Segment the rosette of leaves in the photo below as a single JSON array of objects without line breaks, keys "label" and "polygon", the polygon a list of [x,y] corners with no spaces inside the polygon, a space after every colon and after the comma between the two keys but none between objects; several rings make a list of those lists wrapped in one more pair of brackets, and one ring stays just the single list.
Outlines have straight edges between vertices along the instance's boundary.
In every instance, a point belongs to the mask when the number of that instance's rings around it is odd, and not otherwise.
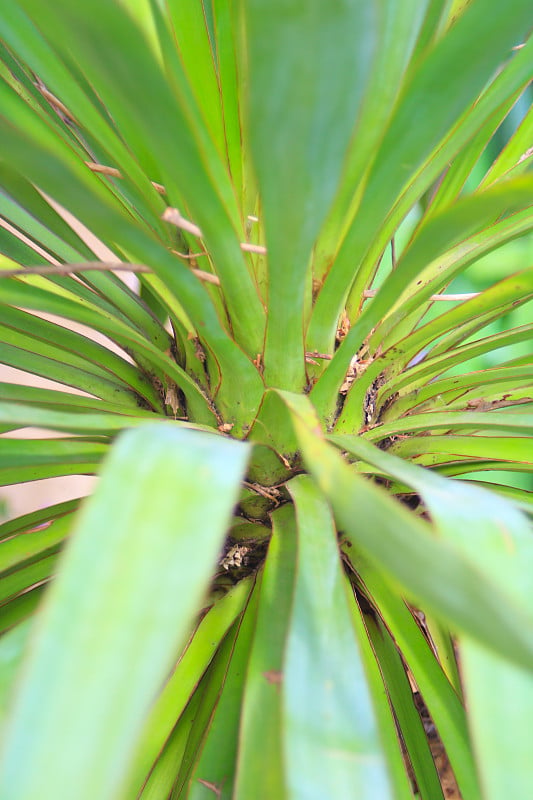
[{"label": "rosette of leaves", "polygon": [[[464,799],[533,796],[528,741],[533,705],[533,544],[528,519],[532,495],[504,479],[488,484],[491,469],[508,474],[531,472],[532,323],[509,314],[533,296],[533,269],[529,264],[473,297],[455,296],[449,285],[482,256],[532,230],[531,111],[484,174],[476,168],[491,139],[531,80],[533,11],[529,0],[453,2],[421,0],[322,2],[318,0],[178,0],[143,2],[11,0],[1,16],[0,135],[0,361],[14,369],[53,381],[52,388],[3,382],[0,387],[0,475],[2,486],[71,474],[101,475],[95,495],[33,511],[0,526],[2,586],[0,658],[4,731],[0,795],[7,800],[247,799],[442,798],[450,789],[441,772],[444,757]],[[472,369],[473,358],[499,353],[491,369]],[[18,432],[30,426],[55,433],[22,440]],[[445,755],[434,766],[435,737]]]}]

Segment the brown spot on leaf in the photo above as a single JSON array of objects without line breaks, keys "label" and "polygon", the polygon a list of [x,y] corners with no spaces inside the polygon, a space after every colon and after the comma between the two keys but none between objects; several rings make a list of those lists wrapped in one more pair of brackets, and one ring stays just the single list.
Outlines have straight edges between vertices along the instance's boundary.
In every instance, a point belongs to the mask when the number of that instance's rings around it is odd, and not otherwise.
[{"label": "brown spot on leaf", "polygon": [[274,670],[270,670],[263,673],[263,675],[269,683],[277,685],[281,684],[283,679],[283,675],[281,671]]},{"label": "brown spot on leaf", "polygon": [[198,782],[204,786],[212,791],[217,797],[221,797],[222,791],[221,787],[216,784],[202,779],[198,779]]}]

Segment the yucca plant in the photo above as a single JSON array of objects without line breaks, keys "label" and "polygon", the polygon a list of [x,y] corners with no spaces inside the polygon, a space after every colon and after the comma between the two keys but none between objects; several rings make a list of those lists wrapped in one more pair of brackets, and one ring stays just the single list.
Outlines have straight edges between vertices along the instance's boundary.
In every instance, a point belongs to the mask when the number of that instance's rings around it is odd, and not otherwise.
[{"label": "yucca plant", "polygon": [[[457,296],[449,285],[482,256],[533,229],[532,115],[530,111],[484,175],[476,165],[532,77],[531,0],[471,0],[338,0],[89,0],[9,0],[0,14],[2,64],[0,80],[0,362],[55,382],[52,387],[0,383],[0,475],[2,485],[75,474],[102,475],[93,497],[50,505],[1,524],[2,800],[211,800],[328,800],[406,798],[527,798],[533,796],[529,735],[533,706],[533,542],[528,521],[532,495],[511,476],[531,471],[532,322],[514,325],[512,311],[533,297],[533,268],[528,264],[476,296]],[[496,366],[477,370],[475,358],[500,351]],[[26,427],[53,430],[53,437],[19,438]],[[122,278],[135,272],[139,288]]]}]

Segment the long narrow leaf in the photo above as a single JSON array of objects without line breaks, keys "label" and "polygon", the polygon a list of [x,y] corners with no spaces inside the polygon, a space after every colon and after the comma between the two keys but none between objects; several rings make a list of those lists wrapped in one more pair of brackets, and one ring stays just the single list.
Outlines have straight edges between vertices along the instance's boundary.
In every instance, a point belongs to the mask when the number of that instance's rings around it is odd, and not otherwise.
[{"label": "long narrow leaf", "polygon": [[[222,438],[204,436],[170,426],[165,429],[146,428],[125,436],[114,450],[101,485],[81,519],[49,596],[30,650],[26,671],[6,733],[1,772],[2,793],[16,800],[36,796],[51,800],[62,794],[86,798],[113,798],[132,768],[136,744],[155,692],[159,689],[185,636],[214,564],[245,465],[247,448]],[[59,659],[55,642],[59,636],[64,644]],[[89,760],[92,766],[89,773],[83,768]],[[80,785],[80,769],[86,777]]]},{"label": "long narrow leaf", "polygon": [[[530,588],[530,576],[533,563],[533,548],[530,528],[525,517],[506,500],[470,484],[448,481],[444,478],[393,457],[359,440],[350,442],[348,437],[336,437],[335,441],[341,447],[349,446],[351,451],[386,468],[389,473],[411,485],[423,496],[440,532],[475,565],[481,576],[487,578],[513,599],[514,603],[531,614],[533,610]],[[533,707],[533,671],[509,662],[507,653],[494,653],[467,637],[461,642],[467,669],[465,675],[465,687],[470,706],[472,732],[476,753],[480,761],[486,797],[498,798],[509,784],[506,775],[508,767],[512,769],[514,793],[518,796],[529,796],[533,787],[531,772],[524,757],[523,739]],[[513,716],[513,724],[509,724],[509,714]]]},{"label": "long narrow leaf", "polygon": [[403,591],[437,616],[523,666],[533,668],[533,612],[515,597],[513,592],[496,582],[490,574],[482,575],[475,564],[449,541],[435,538],[426,523],[413,515],[379,488],[355,473],[317,432],[317,422],[308,398],[279,392],[292,412],[295,428],[309,469],[332,504],[338,523],[360,551],[380,567],[384,573],[401,586]]},{"label": "long narrow leaf", "polygon": [[[255,0],[245,6],[250,89],[248,128],[261,196],[268,255],[270,292],[265,357],[265,373],[272,384],[299,390],[305,385],[303,339],[304,303],[312,287],[308,266],[311,250],[334,196],[367,79],[366,63],[373,58],[377,28],[376,11],[372,5],[349,2],[326,6],[319,0],[277,1],[268,3]],[[283,359],[282,354],[288,346],[292,352],[292,359]]]},{"label": "long narrow leaf", "polygon": [[298,800],[329,797],[390,798],[392,794],[364,670],[349,614],[333,519],[325,498],[309,478],[302,476],[292,480],[288,486],[296,507],[298,537],[298,568],[283,671],[283,686],[287,785],[291,799]]},{"label": "long narrow leaf", "polygon": [[209,728],[203,750],[190,781],[188,800],[211,800],[212,786],[219,790],[221,800],[230,800],[233,793],[234,775],[239,742],[238,737],[241,707],[247,666],[255,625],[261,583],[259,578],[243,615],[224,687],[212,722]]},{"label": "long narrow leaf", "polygon": [[350,551],[350,559],[358,574],[358,581],[362,581],[365,591],[377,606],[385,623],[394,634],[395,639],[404,659],[411,671],[428,707],[445,747],[463,795],[470,800],[477,800],[481,797],[467,725],[466,712],[458,695],[446,676],[441,665],[434,656],[430,646],[395,586],[386,579],[379,567],[375,567],[367,560]]},{"label": "long narrow leaf", "polygon": [[129,779],[126,797],[135,796],[157,762],[158,755],[167,742],[197,686],[213,658],[220,643],[237,616],[241,613],[250,591],[250,581],[242,581],[211,608],[199,624],[189,645],[180,658],[149,714],[134,758],[135,766]]},{"label": "long narrow leaf", "polygon": [[[258,800],[269,800],[273,797],[284,800],[289,798],[285,779],[283,745],[284,734],[282,701],[280,686],[283,676],[283,661],[288,631],[288,618],[293,598],[296,561],[296,540],[294,507],[286,504],[272,515],[273,529],[262,578],[260,602],[258,606],[256,628],[248,664],[241,717],[240,738],[234,793],[235,800],[247,800],[251,795]],[[261,716],[256,712],[259,707],[262,711]]]}]

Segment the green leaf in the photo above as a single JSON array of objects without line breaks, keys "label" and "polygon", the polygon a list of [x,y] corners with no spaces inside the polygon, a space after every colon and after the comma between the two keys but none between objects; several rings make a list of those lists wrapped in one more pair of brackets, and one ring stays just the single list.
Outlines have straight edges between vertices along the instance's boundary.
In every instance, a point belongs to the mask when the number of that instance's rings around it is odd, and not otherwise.
[{"label": "green leaf", "polygon": [[42,584],[19,595],[4,606],[0,607],[0,632],[3,634],[16,626],[34,614],[42,599],[44,592],[45,586]]},{"label": "green leaf", "polygon": [[[111,200],[108,191],[102,188],[96,176],[89,172],[84,164],[32,114],[14,93],[7,91],[0,81],[1,105],[5,118],[0,115],[0,142],[11,149],[14,158],[19,154],[26,164],[25,171],[29,179],[42,186],[60,202],[72,209],[76,217],[82,217],[87,226],[94,226],[97,234],[112,243],[119,240],[127,244],[128,258],[134,262],[152,266],[156,275],[165,281],[167,290],[187,306],[187,313],[213,352],[224,374],[232,374],[236,380],[221,382],[217,397],[219,410],[227,413],[228,421],[242,426],[255,412],[262,393],[262,381],[255,366],[227,334],[205,289],[191,271],[150,234],[135,225],[129,216]],[[169,130],[173,142],[165,142],[171,149],[167,163],[174,163],[175,140],[172,136],[173,123]],[[262,347],[251,343],[250,348],[255,357]],[[254,333],[262,340],[254,317]],[[135,107],[140,95],[135,85]],[[113,52],[115,47],[112,41],[108,52]],[[71,29],[66,35],[67,41],[73,33]],[[151,118],[152,108],[145,115]],[[244,301],[243,307],[252,308]]]},{"label": "green leaf", "polygon": [[[33,353],[55,359],[66,365],[82,368],[89,373],[127,387],[146,399],[151,406],[157,408],[160,402],[155,390],[140,370],[114,352],[83,335],[60,325],[10,307],[3,309],[2,323],[0,327],[0,339],[4,342],[28,350]],[[31,330],[31,336],[25,332]]]},{"label": "green leaf", "polygon": [[33,529],[41,526],[45,523],[59,519],[63,516],[76,510],[81,502],[81,498],[79,498],[56,504],[52,504],[46,507],[12,519],[8,520],[0,525],[0,540],[8,539],[20,532],[27,532]]},{"label": "green leaf", "polygon": [[73,514],[68,514],[53,521],[45,527],[40,526],[35,530],[27,530],[0,543],[0,570],[4,571],[14,567],[18,564],[59,545],[68,536],[72,523]]},{"label": "green leaf", "polygon": [[[187,635],[192,620],[209,580],[245,467],[247,448],[227,439],[178,429],[147,427],[123,436],[113,451],[96,494],[85,507],[33,636],[25,671],[6,731],[0,784],[13,800],[38,796],[43,800],[67,794],[81,798],[114,798],[134,766],[135,749],[149,709]],[[63,642],[59,653],[55,642]],[[88,773],[83,766],[93,764]],[[86,776],[80,785],[79,774]]]},{"label": "green leaf", "polygon": [[[29,341],[20,343],[32,349],[27,349],[3,342],[0,355],[0,363],[52,380],[102,398],[108,402],[117,402],[122,404],[126,407],[138,406],[135,393],[121,383],[100,375],[96,375],[83,367],[66,363],[61,360],[61,354],[48,348],[40,348]],[[52,356],[40,354],[39,350],[50,352]]]},{"label": "green leaf", "polygon": [[[124,349],[136,355],[138,359],[149,364],[151,372],[157,370],[162,376],[172,380],[183,390],[188,401],[194,404],[195,410],[200,405],[207,406],[206,401],[196,383],[183,368],[135,330],[108,312],[95,311],[87,307],[83,297],[73,299],[70,295],[66,297],[21,281],[4,281],[0,279],[0,298],[6,303],[48,313],[84,324],[107,335],[115,341]],[[57,380],[65,375],[65,368],[57,366],[54,361],[43,362],[37,355],[32,354],[32,358],[17,350],[12,357],[29,371],[44,370],[48,369],[50,377],[56,376]],[[131,392],[119,394],[120,387],[114,391],[118,396],[109,400],[131,405],[135,401]],[[87,386],[87,377],[81,372],[81,378],[71,369],[69,373],[79,381],[85,379]],[[206,410],[203,421],[214,418],[212,412]],[[102,378],[98,383],[102,392],[107,385]],[[7,355],[7,346],[3,351]],[[6,355],[2,358],[6,362]]]},{"label": "green leaf", "polygon": [[[374,419],[386,420],[400,416],[406,405],[403,396],[398,403],[397,390],[407,383],[413,399],[430,394],[435,382],[428,382],[427,374],[440,374],[449,364],[454,365],[468,360],[472,353],[485,352],[484,348],[489,345],[496,350],[499,339],[493,339],[473,341],[461,348],[460,343],[469,338],[481,328],[503,317],[521,304],[531,300],[533,285],[533,270],[526,270],[501,281],[485,291],[439,316],[402,337],[402,322],[412,329],[413,321],[407,312],[409,306],[414,308],[409,299],[381,323],[369,343],[370,352],[379,351],[383,343],[383,335],[390,329],[392,334],[385,338],[386,351],[372,362],[355,383],[350,392],[350,407],[363,409],[367,392],[378,376],[387,375],[385,383],[377,392]],[[343,427],[353,430],[357,423],[353,416],[342,413],[337,428],[340,432]],[[504,331],[503,338],[516,336],[520,340],[522,332]],[[502,388],[502,396],[511,397],[508,385]],[[381,413],[385,405],[391,405],[387,413]],[[469,399],[463,391],[465,409]],[[409,365],[413,359],[420,360],[413,366]],[[436,340],[437,344],[430,348],[430,344]],[[423,382],[419,377],[424,374]]]},{"label": "green leaf", "polygon": [[212,49],[207,18],[208,4],[203,1],[199,3],[194,0],[185,0],[185,2],[171,3],[168,8],[168,16],[172,26],[172,32],[175,38],[175,46],[186,73],[188,82],[211,133],[213,139],[221,152],[225,152],[224,129],[222,114],[222,100],[215,63],[216,54]]},{"label": "green leaf", "polygon": [[532,154],[531,149],[531,130],[533,119],[533,107],[530,107],[514,134],[507,143],[488,171],[480,184],[481,188],[503,178],[507,178],[511,175],[515,175],[527,170],[531,163]]},{"label": "green leaf", "polygon": [[[261,350],[262,334],[260,321],[264,316],[264,311],[239,244],[239,237],[235,225],[239,217],[234,195],[225,166],[205,126],[193,97],[179,58],[175,57],[172,63],[172,78],[167,80],[143,32],[121,5],[97,0],[89,6],[74,6],[60,1],[52,13],[43,14],[41,6],[31,0],[24,0],[23,4],[44,32],[54,30],[54,44],[60,55],[68,41],[66,57],[74,62],[91,83],[121,131],[135,149],[153,164],[164,183],[171,203],[181,206],[184,194],[194,221],[200,225],[207,245],[220,276],[236,337],[252,358]],[[154,114],[158,116],[158,125],[153,125]]]},{"label": "green leaf", "polygon": [[[28,426],[37,426],[46,429],[76,433],[82,433],[98,435],[103,434],[111,434],[124,428],[135,427],[146,424],[148,420],[152,421],[156,424],[168,422],[168,418],[138,409],[129,413],[93,413],[92,409],[87,412],[67,411],[43,408],[36,405],[17,404],[0,401],[0,421],[13,427],[20,428]],[[210,431],[208,427],[196,426],[188,423],[180,422],[181,426]],[[30,445],[21,445],[25,447]]]},{"label": "green leaf", "polygon": [[141,800],[168,800],[171,791],[177,776],[177,770],[184,756],[191,729],[197,716],[202,696],[202,691],[195,691],[179,719],[151,771],[149,776],[144,785],[140,794],[136,793],[130,797]]},{"label": "green leaf", "polygon": [[[384,468],[397,479],[401,479],[421,494],[441,535],[445,537],[474,564],[481,577],[490,581],[520,609],[533,615],[533,605],[530,589],[530,576],[533,565],[533,546],[530,527],[525,517],[505,499],[471,484],[450,481],[440,476],[405,462],[351,437],[335,437],[336,444]],[[508,662],[509,653],[495,653],[468,637],[461,637],[461,661],[473,740],[483,782],[484,797],[499,798],[509,785],[508,769],[512,770],[514,795],[527,797],[533,789],[533,781],[527,765],[524,742],[533,706],[533,669]]]},{"label": "green leaf", "polygon": [[[313,400],[320,414],[331,413],[330,409],[335,407],[338,390],[347,372],[352,356],[357,352],[368,333],[394,305],[405,286],[416,278],[428,264],[442,253],[478,232],[502,215],[508,215],[531,205],[532,180],[524,177],[502,186],[498,185],[481,194],[465,198],[429,220],[403,255],[395,270],[389,274],[370,304],[365,308],[340,345],[327,369],[313,389]],[[361,407],[357,399],[351,400],[349,393],[343,411],[343,419],[350,420]],[[320,342],[307,342],[316,348]]]},{"label": "green leaf", "polygon": [[491,480],[491,481],[474,480],[472,475],[465,475],[462,480],[471,481],[482,488],[491,490],[509,499],[522,511],[533,516],[533,492],[515,486],[511,486]]},{"label": "green leaf", "polygon": [[321,282],[328,272],[342,243],[346,227],[356,214],[361,198],[361,193],[371,164],[377,153],[379,144],[385,133],[387,124],[402,87],[424,18],[427,6],[432,4],[424,0],[386,0],[381,6],[376,17],[376,35],[378,44],[372,57],[364,67],[369,74],[360,112],[352,138],[341,178],[341,185],[325,226],[316,245],[313,261],[313,275],[315,280]]},{"label": "green leaf", "polygon": [[475,411],[459,412],[452,411],[446,412],[430,412],[409,415],[386,425],[379,425],[361,435],[370,440],[379,440],[388,436],[410,432],[434,430],[451,430],[455,432],[482,431],[490,431],[529,435],[533,429],[533,419],[530,415],[496,410],[488,412]]},{"label": "green leaf", "polygon": [[244,70],[240,72],[239,58],[240,48],[239,27],[240,23],[239,16],[240,9],[225,0],[213,0],[212,4],[216,41],[214,45],[221,101],[223,108],[223,120],[228,163],[234,187],[242,195],[241,207],[247,214],[255,209],[255,200],[254,183],[248,163],[248,143],[241,130],[241,104],[244,98],[239,94],[239,79],[245,84]]},{"label": "green leaf", "polygon": [[[529,268],[496,283],[486,290],[440,315],[435,319],[419,327],[404,339],[398,342],[396,336],[390,358],[384,357],[383,364],[393,362],[396,372],[405,368],[414,356],[444,334],[448,334],[437,346],[431,355],[451,349],[494,320],[502,317],[523,303],[530,301],[533,296],[533,269]],[[392,313],[381,327],[385,330],[379,334],[379,340],[385,332],[399,322],[398,314],[405,317],[421,298],[417,298],[414,303],[406,301],[397,314]],[[533,212],[530,220],[533,228]],[[395,359],[391,358],[394,351]]]},{"label": "green leaf", "polygon": [[430,44],[442,34],[446,24],[450,8],[453,4],[453,0],[430,0],[425,15],[424,24],[417,41],[417,48],[415,52],[418,56],[426,50]]},{"label": "green leaf", "polygon": [[420,796],[429,800],[443,800],[443,793],[422,722],[414,704],[413,693],[403,664],[395,642],[381,620],[374,614],[366,614],[365,623],[383,675],[384,682],[392,704],[399,729],[409,757]]},{"label": "green leaf", "polygon": [[85,441],[81,439],[12,439],[0,438],[0,486],[62,475],[77,474],[91,474],[97,471],[101,460],[109,449],[108,445],[100,442]]},{"label": "green leaf", "polygon": [[5,606],[27,591],[48,582],[55,572],[57,561],[57,547],[55,552],[48,553],[17,565],[16,569],[10,571],[2,574],[0,586],[0,604]]},{"label": "green leaf", "polygon": [[533,704],[533,674],[531,669],[523,669],[465,637],[461,637],[460,644],[462,670],[469,711],[469,720],[478,770],[483,788],[483,797],[489,800],[497,800],[506,795],[510,797],[529,797],[533,791],[533,778],[530,767],[528,741]]},{"label": "green leaf", "polygon": [[[418,364],[414,365],[390,381],[387,386],[387,391],[391,393],[413,391],[419,387],[427,385],[431,379],[440,375],[458,364],[462,364],[479,355],[518,343],[530,341],[533,330],[533,324],[527,324],[481,338],[446,351],[424,359]],[[524,363],[530,363],[529,356]],[[509,362],[509,366],[513,363]]]},{"label": "green leaf", "polygon": [[234,776],[239,742],[238,738],[240,717],[247,666],[257,617],[257,606],[260,596],[261,579],[259,576],[241,620],[238,634],[230,665],[214,717],[209,727],[204,747],[189,784],[188,800],[212,800],[210,785],[219,788],[221,800],[230,800],[233,793]]},{"label": "green leaf", "polygon": [[[463,407],[467,406],[470,400],[472,408],[476,397],[481,402],[486,396],[490,398],[493,392],[493,385],[496,384],[496,390],[502,393],[518,387],[529,388],[533,380],[533,366],[529,365],[509,367],[497,367],[431,381],[426,385],[397,399],[391,409],[393,417],[401,416],[405,411],[418,408],[426,403],[430,403],[432,408],[438,409],[442,405],[453,405],[454,401],[461,402]],[[386,409],[380,418],[384,421],[388,421],[390,413]]]},{"label": "green leaf", "polygon": [[350,560],[358,576],[357,581],[364,589],[365,595],[369,597],[393,635],[405,661],[409,667],[428,707],[445,747],[463,796],[472,800],[477,800],[481,796],[468,732],[466,713],[459,696],[445,674],[441,665],[432,652],[430,645],[394,584],[388,581],[380,568],[352,550],[348,550]]},{"label": "green leaf", "polygon": [[159,754],[168,741],[186,706],[219,647],[220,643],[248,600],[250,592],[250,581],[243,580],[210,608],[197,627],[188,646],[179,659],[159,696],[151,709],[136,750],[134,761],[135,766],[128,781],[128,789],[125,793],[126,797],[135,797],[153,768],[156,769]]},{"label": "green leaf", "polygon": [[[25,407],[20,414],[29,413],[29,406],[38,409],[58,411],[69,413],[76,412],[109,412],[119,414],[124,413],[124,407],[117,403],[109,403],[90,396],[75,395],[70,392],[12,383],[0,382],[0,402],[12,405],[19,404]],[[146,414],[146,418],[154,419],[154,412],[146,412],[139,408],[136,413],[141,415]]]},{"label": "green leaf", "polygon": [[469,435],[459,436],[454,433],[446,435],[419,436],[407,437],[393,444],[390,449],[391,453],[410,460],[416,459],[416,463],[426,466],[437,464],[460,462],[465,464],[469,461],[475,465],[476,459],[509,462],[515,462],[516,468],[533,468],[533,462],[531,448],[531,437],[512,437]]},{"label": "green leaf", "polygon": [[248,800],[251,796],[259,800],[284,799],[289,797],[285,782],[283,749],[284,729],[283,709],[280,688],[291,606],[293,599],[296,563],[296,546],[295,513],[292,505],[286,504],[272,514],[273,530],[262,577],[255,632],[246,675],[243,706],[241,713],[240,739],[234,793],[235,800]]},{"label": "green leaf", "polygon": [[[514,0],[507,10],[504,26],[494,25],[499,10],[496,0],[478,0],[414,66],[409,83],[404,89],[373,162],[360,205],[314,308],[308,341],[309,348],[326,353],[350,286],[355,274],[354,302],[358,304],[353,316],[359,315],[361,293],[371,282],[384,249],[403,218],[463,145],[474,135],[478,128],[502,101],[498,93],[494,91],[485,105],[479,100],[480,112],[472,108],[486,84],[493,79],[495,88],[499,83],[504,99],[530,80],[531,55],[521,51],[512,59],[500,81],[493,77],[517,40],[528,33],[531,23],[531,13],[527,0]],[[512,73],[514,62],[523,68],[518,87],[507,80],[507,71]],[[476,31],[475,46],[472,42],[472,30]]]},{"label": "green leaf", "polygon": [[[311,250],[334,197],[367,81],[367,63],[372,60],[376,46],[377,11],[372,4],[362,4],[354,0],[326,5],[319,0],[275,0],[269,3],[254,0],[244,5],[249,83],[249,103],[248,124],[251,146],[260,192],[268,256],[269,281],[268,314],[265,353],[265,374],[270,384],[292,389],[302,389],[305,384],[303,336],[304,307],[311,288],[311,276],[308,269]],[[281,356],[288,348],[292,354],[289,360]]]},{"label": "green leaf", "polygon": [[[15,52],[22,56],[29,67],[65,105],[75,120],[83,122],[86,135],[90,141],[89,150],[98,142],[97,149],[104,163],[118,166],[128,187],[134,192],[135,204],[141,203],[144,217],[157,225],[163,204],[143,169],[132,154],[86,82],[73,79],[73,68],[56,57],[51,43],[44,38],[39,26],[35,26],[18,4],[14,4],[9,15],[5,15],[0,21],[2,36]],[[48,104],[43,105],[56,123],[57,117]],[[62,127],[60,132],[72,142],[73,138]]]},{"label": "green leaf", "polygon": [[3,635],[0,641],[0,721],[3,726],[13,695],[13,690],[30,633],[31,623],[27,620]]},{"label": "green leaf", "polygon": [[375,564],[409,596],[451,626],[462,630],[501,654],[528,668],[533,667],[533,612],[490,575],[481,575],[476,564],[450,541],[435,538],[431,528],[424,520],[416,517],[379,487],[355,473],[318,433],[316,418],[308,398],[279,392],[290,410],[307,467],[332,505],[338,525],[361,553]]},{"label": "green leaf", "polygon": [[431,216],[442,207],[449,205],[457,198],[464,188],[466,182],[478,165],[484,151],[489,144],[499,126],[506,117],[516,101],[520,89],[515,94],[508,97],[505,102],[498,107],[467,145],[461,150],[448,169],[430,202],[430,206],[427,212],[427,216]]},{"label": "green leaf", "polygon": [[360,653],[351,622],[333,518],[324,497],[308,476],[298,476],[287,485],[295,503],[298,535],[298,565],[283,668],[284,747],[288,794],[293,800],[353,796],[355,789],[359,798],[390,798],[392,794]]},{"label": "green leaf", "polygon": [[236,637],[238,630],[238,626],[235,622],[222,641],[197,690],[201,696],[200,703],[193,722],[181,762],[179,772],[173,784],[170,800],[181,800],[188,796],[188,788],[193,770],[197,764],[207,731],[214,713],[217,707],[219,698],[223,688],[231,660]]},{"label": "green leaf", "polygon": [[[383,751],[389,770],[389,774],[395,799],[407,798],[412,799],[413,791],[406,767],[398,735],[397,720],[394,713],[389,694],[389,687],[384,682],[384,672],[383,665],[376,658],[376,651],[373,644],[369,638],[368,613],[364,613],[357,600],[353,587],[346,576],[347,589],[349,594],[349,607],[354,628],[361,653],[369,689],[371,693]],[[343,557],[345,566],[349,562]]]}]

